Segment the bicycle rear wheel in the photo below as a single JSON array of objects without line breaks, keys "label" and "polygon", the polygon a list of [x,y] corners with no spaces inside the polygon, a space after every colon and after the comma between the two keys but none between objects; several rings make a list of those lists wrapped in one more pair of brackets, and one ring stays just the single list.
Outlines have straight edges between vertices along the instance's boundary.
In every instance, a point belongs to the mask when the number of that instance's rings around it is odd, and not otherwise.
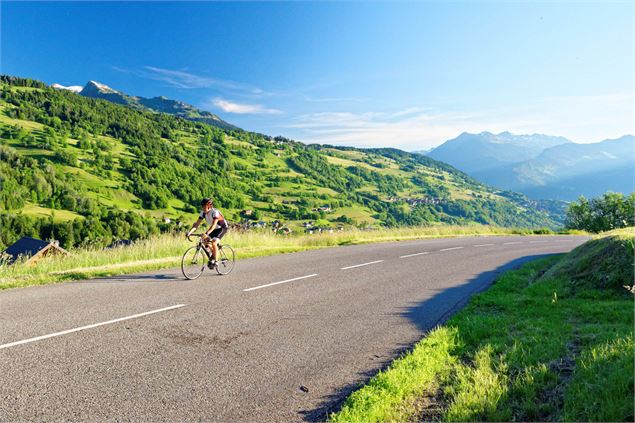
[{"label": "bicycle rear wheel", "polygon": [[233,269],[235,264],[235,255],[234,251],[232,247],[228,245],[221,245],[218,250],[218,259],[216,265],[216,271],[221,275],[226,275],[230,273]]},{"label": "bicycle rear wheel", "polygon": [[192,246],[186,250],[182,258],[181,266],[182,272],[186,279],[191,280],[198,278],[203,272],[208,261],[207,257],[201,246]]}]

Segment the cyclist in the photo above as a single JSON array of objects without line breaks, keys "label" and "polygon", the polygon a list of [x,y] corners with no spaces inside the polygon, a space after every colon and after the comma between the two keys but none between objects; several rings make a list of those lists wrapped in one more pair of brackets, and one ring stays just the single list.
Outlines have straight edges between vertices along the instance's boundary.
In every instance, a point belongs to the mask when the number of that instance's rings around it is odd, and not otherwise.
[{"label": "cyclist", "polygon": [[211,198],[204,198],[201,202],[201,206],[202,210],[197,220],[186,236],[188,238],[199,226],[203,219],[207,220],[208,228],[202,236],[204,244],[208,247],[211,243],[212,257],[208,265],[211,269],[215,266],[218,252],[218,243],[228,230],[228,224],[219,210],[213,207],[213,202]]}]

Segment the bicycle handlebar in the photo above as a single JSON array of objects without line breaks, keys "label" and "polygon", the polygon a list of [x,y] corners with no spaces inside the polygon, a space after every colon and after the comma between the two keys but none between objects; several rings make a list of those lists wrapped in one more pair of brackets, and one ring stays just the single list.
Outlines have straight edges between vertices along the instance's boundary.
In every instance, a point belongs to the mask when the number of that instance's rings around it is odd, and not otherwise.
[{"label": "bicycle handlebar", "polygon": [[193,241],[189,238],[192,236],[201,236],[205,234],[203,233],[191,233],[193,234],[186,235],[186,238],[189,239],[187,240],[191,242]]}]

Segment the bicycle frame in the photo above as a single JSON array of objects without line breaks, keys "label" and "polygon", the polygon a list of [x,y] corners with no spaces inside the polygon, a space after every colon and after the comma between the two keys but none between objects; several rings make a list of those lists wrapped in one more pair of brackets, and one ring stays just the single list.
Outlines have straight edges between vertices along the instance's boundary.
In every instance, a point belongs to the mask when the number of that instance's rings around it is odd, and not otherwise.
[{"label": "bicycle frame", "polygon": [[[190,235],[190,237],[193,236],[198,236],[199,238],[198,242],[197,243],[197,248],[203,250],[208,258],[208,260],[212,260],[212,252],[207,249],[205,245],[202,238],[203,233],[195,233]],[[220,253],[221,245],[220,240],[217,245],[217,247]]]}]

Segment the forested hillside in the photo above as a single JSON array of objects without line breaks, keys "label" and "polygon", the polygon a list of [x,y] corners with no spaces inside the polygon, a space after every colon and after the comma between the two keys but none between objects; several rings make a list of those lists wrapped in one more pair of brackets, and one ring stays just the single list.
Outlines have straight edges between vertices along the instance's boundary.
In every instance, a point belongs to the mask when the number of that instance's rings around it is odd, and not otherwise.
[{"label": "forested hillside", "polygon": [[540,210],[545,205],[528,201],[524,196],[487,187],[450,166],[427,157],[392,149],[363,150],[330,146],[306,145],[280,137],[276,138],[235,129],[224,129],[166,114],[133,109],[100,99],[87,98],[72,92],[55,90],[38,81],[2,75],[0,108],[0,248],[25,235],[59,239],[65,247],[91,243],[106,245],[117,239],[136,239],[161,231],[176,230],[179,221],[189,225],[194,219],[201,197],[211,196],[231,221],[238,222],[246,218],[259,221],[282,220],[294,230],[301,228],[300,223],[310,220],[321,227],[418,225],[439,222],[459,224],[474,222],[507,226],[540,227],[558,225],[557,216]]}]

